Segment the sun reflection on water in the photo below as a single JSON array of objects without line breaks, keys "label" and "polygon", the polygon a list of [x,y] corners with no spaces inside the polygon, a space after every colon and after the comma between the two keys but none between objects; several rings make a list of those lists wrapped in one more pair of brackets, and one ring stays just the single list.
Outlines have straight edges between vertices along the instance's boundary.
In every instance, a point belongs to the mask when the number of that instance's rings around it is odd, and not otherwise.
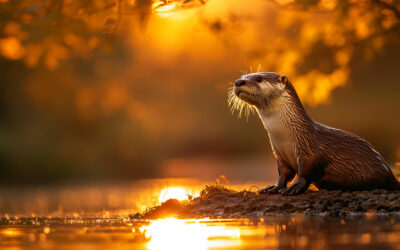
[{"label": "sun reflection on water", "polygon": [[[306,249],[341,248],[346,249],[369,248],[377,249],[384,248],[398,249],[400,241],[399,232],[399,218],[364,219],[354,218],[339,219],[331,218],[307,218],[303,216],[273,216],[275,217],[235,219],[179,219],[171,217],[165,219],[151,220],[129,220],[125,218],[101,219],[86,218],[80,219],[45,218],[32,220],[32,218],[18,219],[12,218],[6,219],[0,227],[0,248],[15,249],[35,249],[39,248],[54,249],[126,249],[149,250],[168,249],[229,249],[233,250],[246,249]],[[33,220],[36,224],[30,224]]]},{"label": "sun reflection on water", "polygon": [[171,249],[194,249],[203,250],[212,247],[225,246],[223,247],[232,246],[239,246],[241,242],[240,238],[241,234],[239,228],[231,228],[224,226],[211,226],[206,223],[211,221],[209,219],[189,220],[170,218],[155,220],[148,225],[140,227],[140,230],[149,241],[147,245],[148,248],[154,250],[170,248]]}]

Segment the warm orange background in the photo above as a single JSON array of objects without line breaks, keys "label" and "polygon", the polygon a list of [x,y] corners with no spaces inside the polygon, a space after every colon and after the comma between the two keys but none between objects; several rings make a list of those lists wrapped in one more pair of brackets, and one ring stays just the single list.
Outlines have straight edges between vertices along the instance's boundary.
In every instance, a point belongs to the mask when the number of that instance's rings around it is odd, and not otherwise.
[{"label": "warm orange background", "polygon": [[248,165],[274,169],[272,160],[260,160],[264,165],[254,164],[254,159],[272,156],[266,132],[255,115],[247,121],[230,114],[226,103],[227,89],[233,81],[246,71],[275,71],[289,76],[314,120],[359,134],[373,144],[393,167],[400,158],[400,77],[399,73],[400,43],[400,4],[396,1],[338,1],[330,0],[297,2],[289,0],[208,0],[177,1],[117,0],[74,1],[66,0],[28,0],[14,1],[0,0],[0,101],[0,183],[47,183],[76,180],[119,179],[139,179],[149,177],[172,177],[199,176],[207,178],[219,173],[229,174],[231,163],[240,164],[234,167],[245,179]]}]

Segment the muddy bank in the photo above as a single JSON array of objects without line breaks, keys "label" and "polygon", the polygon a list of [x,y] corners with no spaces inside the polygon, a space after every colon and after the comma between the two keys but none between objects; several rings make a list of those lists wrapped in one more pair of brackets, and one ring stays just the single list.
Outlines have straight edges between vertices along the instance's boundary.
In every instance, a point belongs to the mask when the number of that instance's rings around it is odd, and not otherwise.
[{"label": "muddy bank", "polygon": [[246,191],[234,191],[221,186],[208,186],[204,188],[199,197],[195,198],[188,202],[182,203],[176,200],[169,200],[160,206],[149,209],[142,215],[137,214],[136,217],[147,218],[156,218],[174,215],[181,217],[222,217],[222,218],[279,215],[303,214],[307,216],[330,216],[341,217],[364,214],[370,216],[377,214],[381,215],[400,216],[400,191],[392,191],[380,190],[349,192],[337,191],[307,191],[306,193],[295,196],[283,196],[279,194],[265,195],[259,195],[254,192]]}]

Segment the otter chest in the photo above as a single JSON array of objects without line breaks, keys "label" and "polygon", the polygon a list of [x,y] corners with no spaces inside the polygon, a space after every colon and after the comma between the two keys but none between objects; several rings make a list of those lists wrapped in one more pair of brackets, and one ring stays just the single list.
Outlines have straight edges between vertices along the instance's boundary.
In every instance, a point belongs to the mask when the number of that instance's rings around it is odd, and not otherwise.
[{"label": "otter chest", "polygon": [[285,124],[281,121],[273,117],[263,117],[264,124],[268,132],[270,139],[271,145],[275,153],[281,157],[283,161],[284,161],[294,169],[297,170],[297,164],[295,152],[295,147],[294,142],[289,130]]}]

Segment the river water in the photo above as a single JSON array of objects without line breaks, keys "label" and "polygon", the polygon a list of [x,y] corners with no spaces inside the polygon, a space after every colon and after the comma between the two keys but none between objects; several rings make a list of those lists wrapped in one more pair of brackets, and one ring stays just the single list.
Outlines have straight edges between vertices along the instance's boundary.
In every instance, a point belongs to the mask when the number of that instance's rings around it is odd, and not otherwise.
[{"label": "river water", "polygon": [[400,220],[396,218],[352,218],[348,219],[328,218],[308,218],[301,216],[283,216],[252,219],[222,220],[203,219],[183,220],[170,218],[153,221],[142,221],[132,222],[122,218],[112,219],[91,219],[87,218],[75,219],[52,219],[42,220],[38,219],[8,220],[0,226],[0,249],[154,249],[287,249],[299,248],[308,249],[400,249]]},{"label": "river water", "polygon": [[[400,217],[383,217],[376,214],[345,218],[293,216],[279,216],[259,218],[221,219],[216,218],[186,219],[169,218],[147,221],[129,219],[129,214],[140,212],[169,198],[186,199],[188,194],[196,196],[206,182],[190,179],[159,179],[122,184],[95,184],[59,186],[55,187],[17,188],[8,187],[0,189],[0,249],[7,249],[210,249],[363,249],[400,249]],[[256,189],[262,186],[262,183],[255,184],[242,183],[228,185],[234,189]],[[225,182],[222,176],[218,181]]]}]

